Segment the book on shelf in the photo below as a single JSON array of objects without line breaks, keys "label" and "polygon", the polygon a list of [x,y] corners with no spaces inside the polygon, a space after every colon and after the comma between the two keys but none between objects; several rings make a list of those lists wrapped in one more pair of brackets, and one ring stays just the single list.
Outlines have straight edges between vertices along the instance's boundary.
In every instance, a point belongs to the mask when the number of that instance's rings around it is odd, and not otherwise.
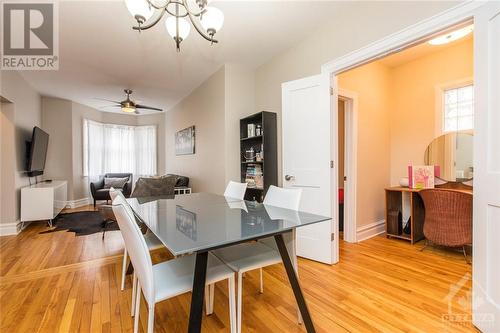
[{"label": "book on shelf", "polygon": [[262,167],[260,164],[248,164],[247,167],[245,177],[245,181],[248,185],[249,188],[256,188],[263,189],[264,185]]}]

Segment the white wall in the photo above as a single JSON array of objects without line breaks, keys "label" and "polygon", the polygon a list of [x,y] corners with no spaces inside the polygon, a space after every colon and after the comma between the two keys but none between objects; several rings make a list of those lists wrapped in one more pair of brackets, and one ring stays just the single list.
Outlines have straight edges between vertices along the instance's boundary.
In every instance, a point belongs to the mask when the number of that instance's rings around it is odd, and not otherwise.
[{"label": "white wall", "polygon": [[255,76],[254,71],[246,67],[234,64],[226,64],[225,69],[225,169],[225,181],[226,185],[230,180],[241,182],[240,136],[240,129],[239,120],[251,114],[256,113],[255,108]]},{"label": "white wall", "polygon": [[73,180],[72,176],[73,170],[73,161],[71,157],[73,148],[71,119],[72,119],[71,107],[72,101],[56,98],[42,97],[42,129],[49,134],[49,142],[47,152],[46,164],[43,177],[45,179],[67,180],[68,200],[74,200],[73,191]]},{"label": "white wall", "polygon": [[[29,185],[29,180],[25,173],[26,153],[25,141],[31,140],[32,130],[34,126],[41,126],[41,97],[22,77],[17,71],[1,71],[0,97],[1,96],[11,102],[11,104],[2,103],[2,146],[5,146],[2,150],[2,203],[2,216],[1,223],[9,225],[18,222],[20,215],[20,188]],[[4,161],[4,153],[7,155]],[[4,174],[4,170],[9,171]],[[6,216],[4,216],[4,207]],[[13,165],[10,164],[12,160]]]},{"label": "white wall", "polygon": [[[225,106],[225,68],[222,67],[173,108],[167,111],[165,120],[166,136],[166,167],[167,173],[171,173],[188,176],[190,180],[190,185],[195,192],[202,192],[223,193],[224,189],[225,175],[225,122],[224,118]],[[194,125],[195,127],[195,154],[178,156],[175,155],[175,132]]]},{"label": "white wall", "polygon": [[[190,177],[190,185],[195,192],[203,192],[223,193],[228,180],[240,181],[240,143],[239,120],[248,115],[255,113],[254,100],[254,70],[237,64],[226,64],[215,73],[179,103],[166,113],[166,167],[167,173],[174,173]],[[174,142],[175,132],[193,125],[196,125],[196,153],[192,155],[176,156]]]},{"label": "white wall", "polygon": [[15,178],[15,156],[16,152],[14,143],[15,136],[14,104],[5,102],[0,103],[1,110],[0,117],[0,195],[0,224],[9,224],[16,220],[16,196],[14,195],[16,191]]}]

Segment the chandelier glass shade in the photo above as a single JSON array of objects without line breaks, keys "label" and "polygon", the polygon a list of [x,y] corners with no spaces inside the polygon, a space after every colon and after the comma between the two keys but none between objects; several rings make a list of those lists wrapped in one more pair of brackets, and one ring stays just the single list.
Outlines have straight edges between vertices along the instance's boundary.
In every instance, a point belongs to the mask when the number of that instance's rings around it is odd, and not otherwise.
[{"label": "chandelier glass shade", "polygon": [[[221,10],[217,8],[207,6],[210,0],[125,0],[127,8],[138,24],[132,29],[140,31],[149,29],[157,24],[166,14],[165,26],[168,33],[174,40],[178,51],[180,50],[180,43],[188,37],[192,26],[201,36],[212,44],[218,42],[214,37],[217,32],[221,30],[224,20],[224,16]],[[195,7],[195,9],[190,8]]]}]

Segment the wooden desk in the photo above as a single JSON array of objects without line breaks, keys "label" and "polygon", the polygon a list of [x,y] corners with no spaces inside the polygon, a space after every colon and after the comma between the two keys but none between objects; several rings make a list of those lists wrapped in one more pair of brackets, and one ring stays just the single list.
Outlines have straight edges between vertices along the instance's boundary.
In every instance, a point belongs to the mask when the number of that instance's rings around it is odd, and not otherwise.
[{"label": "wooden desk", "polygon": [[[413,244],[425,238],[423,231],[423,227],[425,216],[425,210],[423,200],[417,193],[422,189],[413,189],[406,187],[390,187],[385,189],[386,195],[386,234],[388,238],[395,238],[409,240]],[[411,232],[407,234],[393,230],[389,230],[388,225],[390,211],[396,211],[403,212],[403,196],[408,194],[410,203],[409,211]],[[440,187],[445,189],[472,194],[472,189],[462,188],[448,188]]]},{"label": "wooden desk", "polygon": [[[386,234],[388,238],[396,238],[408,240],[413,244],[423,239],[424,239],[423,228],[425,213],[423,201],[418,193],[421,189],[413,189],[405,187],[390,187],[385,189],[386,195]],[[410,234],[406,234],[402,232],[399,235],[397,231],[388,230],[389,212],[392,211],[396,211],[403,212],[403,195],[409,195],[410,207],[409,211],[410,221]]]}]

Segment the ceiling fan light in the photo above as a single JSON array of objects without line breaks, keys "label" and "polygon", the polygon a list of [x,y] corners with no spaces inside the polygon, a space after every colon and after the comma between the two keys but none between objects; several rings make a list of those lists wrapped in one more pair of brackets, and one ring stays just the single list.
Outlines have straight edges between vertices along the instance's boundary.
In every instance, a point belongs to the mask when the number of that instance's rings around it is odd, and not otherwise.
[{"label": "ceiling fan light", "polygon": [[470,25],[465,27],[439,36],[429,41],[428,43],[432,45],[440,45],[448,43],[459,39],[464,37],[469,34],[473,31],[473,25]]},{"label": "ceiling fan light", "polygon": [[136,108],[131,106],[126,106],[121,108],[121,111],[127,113],[134,113],[136,112]]},{"label": "ceiling fan light", "polygon": [[214,7],[206,7],[206,11],[202,15],[200,22],[204,29],[211,35],[215,34],[217,32],[222,28],[224,21],[224,16],[223,12],[219,9]]},{"label": "ceiling fan light", "polygon": [[178,21],[178,25],[179,29],[178,36],[179,36],[181,40],[185,40],[188,36],[189,35],[191,26],[187,20],[183,18],[180,18],[176,19],[175,17],[171,16],[166,19],[165,23],[167,31],[171,37],[175,39],[177,36],[177,19]]},{"label": "ceiling fan light", "polygon": [[152,8],[146,0],[125,0],[126,6],[130,13],[138,22],[143,23],[151,18],[154,12],[154,8]]}]

